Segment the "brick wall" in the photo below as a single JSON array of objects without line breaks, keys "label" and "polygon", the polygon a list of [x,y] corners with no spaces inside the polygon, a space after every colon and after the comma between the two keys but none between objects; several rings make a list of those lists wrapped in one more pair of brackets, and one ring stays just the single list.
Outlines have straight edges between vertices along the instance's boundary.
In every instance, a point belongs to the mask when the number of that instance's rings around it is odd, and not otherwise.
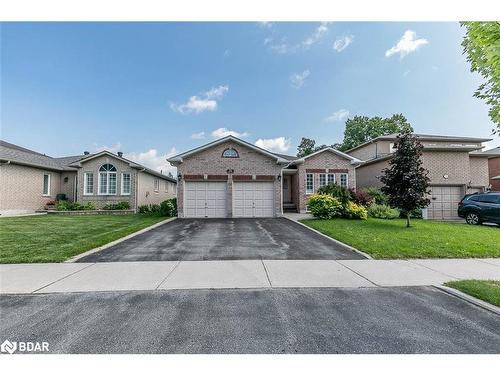
[{"label": "brick wall", "polygon": [[[129,164],[117,158],[114,158],[107,155],[98,157],[82,163],[82,167],[78,169],[77,201],[83,204],[90,202],[93,202],[98,209],[109,203],[115,203],[123,201],[129,202],[131,208],[135,208],[135,196],[137,176],[137,171],[129,166]],[[112,164],[117,170],[117,190],[115,195],[99,195],[98,191],[99,179],[99,169],[102,165],[107,163]],[[84,183],[84,173],[92,171],[94,182],[94,190],[92,195],[83,195]],[[131,195],[121,195],[121,185],[122,173],[131,173]]]},{"label": "brick wall", "polygon": [[[187,175],[228,175],[227,184],[227,198],[226,205],[228,218],[232,216],[232,175],[269,176],[274,176],[275,208],[275,216],[281,216],[281,182],[275,177],[281,174],[281,165],[277,164],[276,159],[264,155],[252,149],[229,140],[229,141],[216,145],[210,148],[186,157],[177,167],[182,176]],[[183,197],[184,179],[178,183],[177,189],[178,195],[178,205],[179,217],[183,217]],[[238,151],[239,158],[223,158],[222,154],[225,149],[231,147]],[[228,174],[227,169],[234,171]]]},{"label": "brick wall", "polygon": [[[137,178],[138,176],[138,183],[137,198],[138,206],[148,204],[159,204],[164,201],[168,199],[176,197],[176,184],[170,181],[162,179],[153,175],[143,172],[139,172]],[[159,179],[159,188],[156,192],[154,188],[154,183],[155,179]]]},{"label": "brick wall", "polygon": [[[60,191],[60,182],[61,176],[60,172],[13,164],[2,164],[0,167],[0,214],[7,214],[27,213],[43,209],[48,201],[53,200]],[[50,196],[43,196],[43,174],[50,174]]]},{"label": "brick wall", "polygon": [[493,180],[490,178],[495,177],[500,175],[500,157],[495,157],[497,158],[492,158],[488,160],[490,181],[489,182],[492,186],[492,190],[496,191],[500,191],[500,180]]},{"label": "brick wall", "polygon": [[[314,189],[317,190],[319,186],[319,177],[320,173],[329,173],[328,169],[337,170],[345,170],[348,175],[348,188],[356,188],[356,176],[354,167],[349,160],[329,151],[326,151],[306,159],[304,163],[298,165],[298,171],[295,176],[298,187],[298,207],[300,212],[305,212],[307,203],[308,195],[306,195],[306,174],[308,169],[313,171],[314,183]],[[340,184],[340,176],[342,172],[334,172],[336,181]],[[326,170],[325,172],[319,172],[319,170]],[[313,170],[318,170],[317,173]]]},{"label": "brick wall", "polygon": [[488,161],[488,158],[482,157],[470,157],[470,180],[472,186],[483,187],[487,187],[489,184]]},{"label": "brick wall", "polygon": [[382,170],[389,166],[388,160],[383,160],[358,167],[356,169],[356,181],[358,189],[370,187],[380,187],[383,185],[380,181],[378,177],[382,175]]}]

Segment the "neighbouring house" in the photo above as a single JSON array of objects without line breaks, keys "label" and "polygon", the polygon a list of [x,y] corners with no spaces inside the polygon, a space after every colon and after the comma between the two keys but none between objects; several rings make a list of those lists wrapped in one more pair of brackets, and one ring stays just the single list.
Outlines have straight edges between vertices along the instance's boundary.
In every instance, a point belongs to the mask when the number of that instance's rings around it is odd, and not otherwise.
[{"label": "neighbouring house", "polygon": [[495,148],[480,153],[488,158],[489,179],[490,189],[493,191],[500,191],[500,147]]},{"label": "neighbouring house", "polygon": [[362,162],[355,157],[348,155],[332,148],[326,148],[302,158],[279,154],[268,151],[233,136],[228,136],[167,159],[173,166],[177,167],[178,173],[177,179],[178,213],[179,217],[277,217],[282,215],[283,211],[305,212],[308,198],[312,194],[320,187],[333,182],[349,188],[356,188],[355,166]]},{"label": "neighbouring house", "polygon": [[136,210],[138,206],[148,204],[158,204],[165,200],[176,196],[176,180],[124,158],[122,153],[114,154],[108,151],[104,151],[93,154],[86,152],[82,155],[63,157],[52,157],[0,140],[0,215],[28,213],[43,209],[48,202],[55,200],[59,194],[64,194],[68,200],[82,203],[93,202],[97,208],[102,208],[105,204],[125,201],[129,202],[131,209]]},{"label": "neighbouring house", "polygon": [[[429,171],[430,185],[430,205],[422,211],[424,218],[435,219],[453,219],[458,218],[457,212],[458,204],[465,194],[486,190],[490,183],[488,177],[488,156],[479,151],[483,148],[482,143],[492,139],[464,137],[416,134],[424,148],[422,157],[423,167]],[[382,174],[382,170],[389,166],[389,162],[395,150],[394,146],[397,141],[397,134],[378,137],[345,152],[350,155],[364,161],[356,169],[357,188],[376,187],[383,186],[379,179]]]}]

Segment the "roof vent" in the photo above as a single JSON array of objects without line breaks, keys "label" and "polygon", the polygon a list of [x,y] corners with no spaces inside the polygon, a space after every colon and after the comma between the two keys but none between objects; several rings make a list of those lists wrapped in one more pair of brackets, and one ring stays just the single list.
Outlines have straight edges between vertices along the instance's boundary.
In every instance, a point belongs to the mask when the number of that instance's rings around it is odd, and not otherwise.
[{"label": "roof vent", "polygon": [[120,151],[117,153],[119,157],[123,157],[123,152]]},{"label": "roof vent", "polygon": [[84,151],[84,155],[89,155],[90,154],[89,151]]}]

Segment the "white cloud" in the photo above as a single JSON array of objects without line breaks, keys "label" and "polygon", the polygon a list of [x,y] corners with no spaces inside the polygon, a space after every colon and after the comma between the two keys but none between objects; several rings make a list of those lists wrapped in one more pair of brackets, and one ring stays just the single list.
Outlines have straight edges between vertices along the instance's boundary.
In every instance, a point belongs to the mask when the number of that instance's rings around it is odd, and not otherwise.
[{"label": "white cloud", "polygon": [[272,22],[264,21],[262,22],[257,22],[257,23],[259,27],[268,29],[273,27],[273,23]]},{"label": "white cloud", "polygon": [[322,22],[314,31],[314,32],[301,42],[296,44],[289,44],[286,37],[282,37],[280,40],[273,43],[274,39],[269,37],[264,39],[264,45],[268,45],[268,48],[272,51],[279,54],[294,53],[300,50],[307,50],[313,45],[317,43],[327,34],[329,30],[327,26],[329,24],[326,22]]},{"label": "white cloud", "polygon": [[192,134],[191,137],[193,139],[204,139],[205,137],[205,132],[203,131],[201,132]]},{"label": "white cloud", "polygon": [[341,109],[335,112],[331,115],[326,118],[325,119],[326,122],[331,122],[342,121],[346,119],[349,115],[349,111],[345,109]]},{"label": "white cloud", "polygon": [[119,141],[115,144],[110,146],[106,145],[99,145],[95,143],[93,145],[92,149],[94,153],[100,152],[103,151],[108,151],[113,153],[117,153],[122,147],[122,145]]},{"label": "white cloud", "polygon": [[185,114],[188,113],[198,113],[206,111],[216,111],[218,103],[216,99],[221,99],[228,92],[229,88],[227,85],[220,85],[222,86],[215,87],[205,92],[200,95],[191,96],[186,103],[182,104],[170,103],[170,108],[174,111]]},{"label": "white cloud", "polygon": [[291,145],[291,140],[284,137],[276,137],[278,138],[268,139],[258,139],[255,143],[255,145],[259,147],[267,150],[273,152],[283,153],[287,152]]},{"label": "white cloud", "polygon": [[302,46],[307,49],[308,48],[319,41],[325,36],[328,31],[327,23],[323,22],[315,30],[311,35],[302,42]]},{"label": "white cloud", "polygon": [[172,147],[169,152],[163,153],[158,152],[158,150],[154,149],[150,149],[144,152],[135,152],[125,153],[124,156],[125,158],[145,166],[158,172],[161,172],[166,175],[170,172],[175,176],[176,174],[176,168],[171,166],[166,159],[177,154],[175,147]]},{"label": "white cloud", "polygon": [[416,51],[420,47],[429,43],[426,39],[421,38],[416,40],[416,32],[411,30],[407,30],[400,39],[397,44],[385,52],[385,56],[389,57],[395,54],[400,54],[400,59],[411,53]]},{"label": "white cloud", "polygon": [[339,37],[338,36],[333,45],[333,47],[337,52],[341,52],[342,51],[346,48],[353,42],[354,36],[352,35],[344,35],[346,36]]},{"label": "white cloud", "polygon": [[310,71],[307,69],[300,73],[295,73],[290,76],[290,85],[296,89],[300,89],[304,84],[306,80],[310,74]]},{"label": "white cloud", "polygon": [[232,130],[230,130],[224,127],[222,127],[212,131],[211,136],[216,139],[225,137],[231,135],[239,138],[243,138],[249,135],[249,133],[245,132],[240,132],[242,133]]}]

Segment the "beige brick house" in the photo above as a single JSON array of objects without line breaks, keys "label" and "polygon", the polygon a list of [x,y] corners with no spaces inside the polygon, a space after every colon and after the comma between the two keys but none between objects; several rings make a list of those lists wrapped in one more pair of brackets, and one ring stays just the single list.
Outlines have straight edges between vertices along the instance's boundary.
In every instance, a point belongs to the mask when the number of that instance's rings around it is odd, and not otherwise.
[{"label": "beige brick house", "polygon": [[29,213],[38,210],[43,210],[47,202],[55,200],[58,194],[64,194],[68,200],[82,203],[93,202],[99,209],[109,203],[125,201],[129,202],[131,208],[135,210],[138,206],[146,204],[158,204],[165,200],[176,196],[176,180],[124,158],[122,153],[115,154],[105,151],[94,154],[85,153],[80,155],[58,158],[52,157],[0,140],[0,214],[5,215],[10,214]]},{"label": "beige brick house", "polygon": [[[488,157],[478,151],[483,148],[482,143],[491,139],[478,138],[416,134],[424,147],[422,158],[424,167],[429,171],[431,204],[423,212],[424,217],[431,219],[449,219],[458,218],[457,213],[458,203],[465,194],[486,190],[489,186],[488,173]],[[394,146],[397,141],[397,134],[382,136],[347,151],[348,154],[364,161],[356,169],[357,188],[362,188],[383,186],[379,179],[382,174],[382,170],[389,166],[389,162],[395,150]]]},{"label": "beige brick house", "polygon": [[314,193],[319,187],[335,181],[343,186],[355,188],[356,184],[355,167],[361,161],[332,148],[327,148],[302,158],[272,153],[233,136],[228,136],[168,159],[170,163],[178,168],[178,217],[280,217],[284,210],[305,212],[308,196]]}]

